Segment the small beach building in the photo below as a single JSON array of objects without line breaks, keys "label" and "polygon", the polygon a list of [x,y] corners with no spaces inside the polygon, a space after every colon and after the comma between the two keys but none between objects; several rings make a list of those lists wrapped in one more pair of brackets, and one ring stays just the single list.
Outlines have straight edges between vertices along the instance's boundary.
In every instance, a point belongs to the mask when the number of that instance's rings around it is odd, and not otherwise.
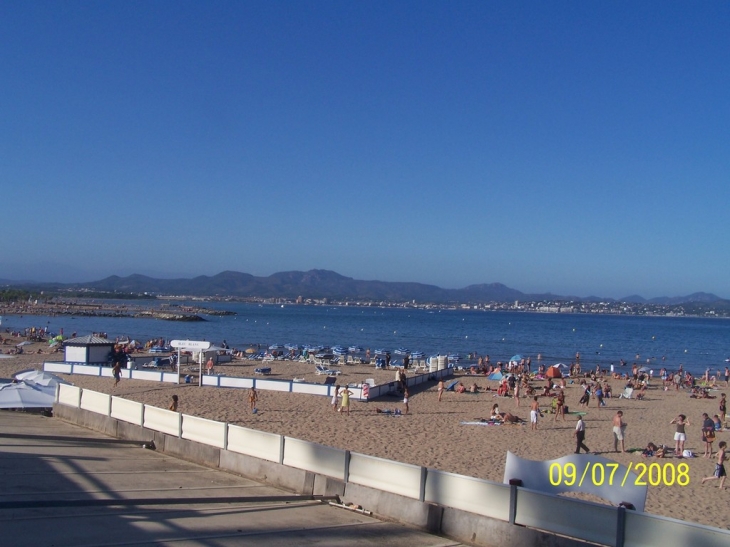
[{"label": "small beach building", "polygon": [[105,365],[110,362],[114,343],[108,339],[97,337],[92,335],[88,335],[67,340],[64,343],[65,356],[63,360],[67,363],[97,365]]}]

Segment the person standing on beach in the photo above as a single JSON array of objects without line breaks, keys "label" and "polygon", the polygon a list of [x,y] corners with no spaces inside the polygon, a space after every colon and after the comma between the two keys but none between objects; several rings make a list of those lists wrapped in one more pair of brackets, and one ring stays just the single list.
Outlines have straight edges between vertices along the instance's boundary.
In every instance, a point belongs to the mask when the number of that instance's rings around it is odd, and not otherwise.
[{"label": "person standing on beach", "polygon": [[574,433],[576,440],[576,445],[575,454],[579,454],[581,449],[584,449],[586,453],[590,452],[589,448],[584,444],[585,436],[585,424],[583,420],[582,415],[578,414],[578,419]]},{"label": "person standing on beach", "polygon": [[206,365],[207,374],[210,375],[212,374],[214,365],[212,355],[207,362]]},{"label": "person standing on beach", "polygon": [[724,425],[724,423],[726,419],[726,394],[722,392],[721,397],[719,404],[719,416]]},{"label": "person standing on beach", "polygon": [[681,414],[670,422],[670,424],[676,424],[676,431],[674,436],[675,444],[675,457],[682,457],[686,438],[686,426],[690,425],[685,415]]},{"label": "person standing on beach", "polygon": [[715,434],[714,423],[707,413],[702,414],[703,419],[702,430],[702,439],[705,444],[705,450],[704,457],[711,458],[712,454],[712,445],[715,439]]},{"label": "person standing on beach", "polygon": [[443,393],[444,391],[444,383],[443,379],[440,379],[438,383],[438,402],[441,402]]},{"label": "person standing on beach", "polygon": [[562,420],[565,421],[565,395],[563,390],[561,389],[558,393],[556,401],[556,408],[554,421],[558,421],[558,416],[562,416]]},{"label": "person standing on beach", "polygon": [[353,393],[347,387],[343,387],[341,394],[341,406],[339,410],[341,412],[345,411],[349,417],[350,415],[350,397]]},{"label": "person standing on beach", "polygon": [[334,411],[338,410],[337,409],[338,400],[340,387],[339,385],[335,385],[335,390],[331,400],[331,405]]},{"label": "person standing on beach", "polygon": [[520,406],[520,383],[516,381],[514,388],[514,399],[516,404],[516,408]]},{"label": "person standing on beach", "polygon": [[404,415],[407,415],[409,411],[409,392],[407,388],[408,387],[404,388],[404,397],[403,401],[404,405]]},{"label": "person standing on beach", "polygon": [[252,387],[249,392],[249,398],[248,396],[250,408],[253,414],[256,410],[256,407],[258,399],[258,394],[255,388],[253,387]]},{"label": "person standing on beach", "polygon": [[538,417],[540,413],[539,406],[538,397],[534,395],[533,401],[530,407],[530,412],[531,430],[537,430]]},{"label": "person standing on beach", "polygon": [[169,410],[172,411],[177,412],[178,410],[178,402],[179,400],[177,395],[172,395],[172,401],[169,407]]},{"label": "person standing on beach", "polygon": [[113,376],[115,380],[114,385],[114,389],[119,384],[121,376],[121,365],[119,361],[117,361],[116,363],[115,361],[112,371]]},{"label": "person standing on beach", "polygon": [[713,476],[703,478],[701,482],[703,484],[707,481],[720,479],[719,489],[723,490],[724,483],[726,476],[726,471],[724,467],[724,461],[726,458],[726,450],[727,444],[725,441],[721,441],[718,446],[719,449],[717,453],[717,460]]},{"label": "person standing on beach", "polygon": [[614,452],[618,452],[618,446],[620,441],[621,451],[623,453],[625,453],[625,429],[627,424],[622,420],[623,412],[619,410],[614,417],[612,423],[613,427],[614,441]]}]

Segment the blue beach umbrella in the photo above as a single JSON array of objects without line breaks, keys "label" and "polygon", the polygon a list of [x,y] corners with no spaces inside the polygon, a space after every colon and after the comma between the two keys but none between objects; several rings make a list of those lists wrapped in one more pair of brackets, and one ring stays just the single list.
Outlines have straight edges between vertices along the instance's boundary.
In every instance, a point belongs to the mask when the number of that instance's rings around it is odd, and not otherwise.
[{"label": "blue beach umbrella", "polygon": [[297,344],[287,344],[284,346],[286,350],[293,351],[297,351],[301,349],[301,346]]},{"label": "blue beach umbrella", "polygon": [[415,351],[410,354],[412,359],[423,359],[425,355],[424,352],[420,351]]},{"label": "blue beach umbrella", "polygon": [[376,349],[374,352],[375,355],[389,355],[391,351],[380,348],[382,349]]},{"label": "blue beach umbrella", "polygon": [[341,346],[336,346],[332,348],[332,353],[336,355],[341,356],[347,355],[348,352],[347,349]]},{"label": "blue beach umbrella", "polygon": [[283,350],[284,348],[284,346],[279,344],[274,344],[268,347],[269,350]]},{"label": "blue beach umbrella", "polygon": [[396,349],[394,353],[397,355],[406,355],[410,353],[410,352],[408,349],[404,348],[401,347],[401,348]]},{"label": "blue beach umbrella", "polygon": [[517,355],[513,355],[510,359],[510,362],[515,361],[513,362],[518,362],[522,360],[523,358],[524,357],[520,354],[515,354]]},{"label": "blue beach umbrella", "polygon": [[354,345],[348,348],[348,351],[351,353],[361,353],[365,351],[363,347]]}]

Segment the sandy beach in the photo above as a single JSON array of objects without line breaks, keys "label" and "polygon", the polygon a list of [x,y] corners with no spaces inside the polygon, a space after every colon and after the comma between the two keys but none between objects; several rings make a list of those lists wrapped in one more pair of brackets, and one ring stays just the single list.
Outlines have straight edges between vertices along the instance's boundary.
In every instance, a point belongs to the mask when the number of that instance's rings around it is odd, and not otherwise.
[{"label": "sandy beach", "polygon": [[[573,433],[577,417],[569,414],[564,421],[556,421],[550,413],[540,420],[538,431],[531,431],[529,425],[471,426],[459,423],[489,417],[492,405],[497,401],[501,410],[529,420],[529,399],[523,397],[518,408],[514,399],[495,396],[495,392],[465,393],[446,392],[439,404],[436,382],[428,382],[411,390],[409,415],[389,416],[377,413],[375,409],[403,409],[402,399],[392,396],[364,402],[353,401],[351,416],[333,412],[329,398],[270,391],[259,391],[258,415],[250,414],[246,390],[204,387],[191,384],[171,385],[125,379],[114,389],[112,379],[74,375],[65,378],[77,386],[167,408],[174,393],[180,397],[179,410],[184,413],[293,437],[366,454],[499,482],[503,479],[506,451],[511,451],[521,457],[537,460],[552,459],[573,453],[575,446]],[[717,488],[717,480],[701,486],[701,478],[712,475],[715,459],[701,458],[704,449],[700,429],[703,411],[712,416],[718,413],[719,395],[724,389],[712,392],[718,399],[692,399],[686,391],[662,390],[660,380],[655,379],[644,400],[610,398],[605,407],[597,408],[593,398],[585,416],[586,443],[591,450],[623,464],[643,462],[688,462],[690,469],[689,486],[649,486],[646,512],[724,528],[730,527],[729,520],[724,513],[730,494]],[[639,453],[614,453],[611,421],[619,409],[625,414],[627,449],[643,449],[649,441],[673,447],[674,426],[669,423],[680,412],[689,418],[686,448],[701,456],[693,459],[645,459]],[[0,359],[0,377],[9,378],[16,372],[30,368],[41,369],[43,361],[62,360],[62,354],[35,354],[38,349],[47,350],[47,344],[32,344],[25,347],[27,354]],[[266,363],[272,367],[271,379],[303,378],[307,381],[322,383],[325,377],[315,375],[314,365],[289,362]],[[376,371],[372,366],[346,365],[338,368],[344,373],[338,378],[338,384],[357,383],[372,377],[379,383],[393,381],[394,371]],[[261,363],[241,360],[215,369],[216,373],[251,377]],[[582,391],[577,382],[566,387],[566,405],[576,411]],[[497,386],[483,376],[456,375],[466,385]],[[622,392],[624,381],[609,380],[615,396]],[[728,431],[720,431],[714,444],[715,451],[719,441],[730,439]],[[541,408],[548,409],[551,399],[540,397]]]}]

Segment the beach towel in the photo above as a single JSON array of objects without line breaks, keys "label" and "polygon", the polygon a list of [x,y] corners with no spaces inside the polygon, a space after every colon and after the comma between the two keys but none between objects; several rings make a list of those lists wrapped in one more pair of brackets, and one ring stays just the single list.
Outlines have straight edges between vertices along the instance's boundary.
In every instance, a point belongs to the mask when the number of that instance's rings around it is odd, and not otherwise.
[{"label": "beach towel", "polygon": [[503,423],[502,422],[494,421],[488,420],[490,421],[462,421],[461,420],[460,425],[477,425],[484,426],[499,425],[503,425]]}]

